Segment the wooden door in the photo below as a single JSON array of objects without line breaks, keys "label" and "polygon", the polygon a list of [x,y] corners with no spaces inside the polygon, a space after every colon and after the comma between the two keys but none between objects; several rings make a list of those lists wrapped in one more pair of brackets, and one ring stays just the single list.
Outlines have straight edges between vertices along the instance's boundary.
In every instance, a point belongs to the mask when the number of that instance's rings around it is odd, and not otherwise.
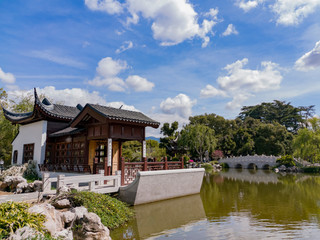
[{"label": "wooden door", "polygon": [[117,170],[119,170],[119,158],[120,160],[119,153],[119,142],[115,141],[113,141],[112,144],[112,170],[111,174],[114,175]]}]

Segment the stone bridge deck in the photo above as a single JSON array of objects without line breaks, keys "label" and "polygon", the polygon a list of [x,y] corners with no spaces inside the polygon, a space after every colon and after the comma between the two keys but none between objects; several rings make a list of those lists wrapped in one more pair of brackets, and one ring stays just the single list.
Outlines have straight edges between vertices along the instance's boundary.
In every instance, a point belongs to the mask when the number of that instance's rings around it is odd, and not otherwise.
[{"label": "stone bridge deck", "polygon": [[221,159],[219,160],[220,164],[223,163],[227,164],[231,168],[252,168],[263,169],[267,169],[276,165],[276,160],[280,157],[274,156],[268,156],[260,155],[262,156],[257,155],[251,156],[247,155],[249,156],[244,156],[227,158]]}]

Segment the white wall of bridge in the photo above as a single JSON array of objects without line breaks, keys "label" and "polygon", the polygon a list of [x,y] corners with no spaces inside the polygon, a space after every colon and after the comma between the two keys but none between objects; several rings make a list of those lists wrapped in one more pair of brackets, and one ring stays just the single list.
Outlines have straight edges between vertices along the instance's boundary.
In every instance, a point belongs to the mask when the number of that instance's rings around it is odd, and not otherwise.
[{"label": "white wall of bridge", "polygon": [[272,167],[276,165],[276,160],[280,157],[274,156],[268,156],[260,155],[248,156],[250,155],[246,156],[235,157],[220,159],[219,162],[228,164],[230,168],[235,168],[239,163],[242,167],[243,168],[249,168],[247,167],[251,164],[255,164],[256,165],[258,169],[262,169],[265,165],[270,165],[268,166]]}]

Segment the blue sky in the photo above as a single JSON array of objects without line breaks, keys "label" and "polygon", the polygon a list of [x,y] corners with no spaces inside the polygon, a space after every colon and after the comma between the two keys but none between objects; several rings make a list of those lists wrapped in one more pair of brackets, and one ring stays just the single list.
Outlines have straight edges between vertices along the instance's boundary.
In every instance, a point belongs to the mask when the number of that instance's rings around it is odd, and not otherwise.
[{"label": "blue sky", "polygon": [[[206,113],[215,113],[228,118],[236,117],[242,106],[255,104],[276,99],[288,101],[297,106],[306,105],[315,105],[319,116],[320,84],[320,0],[226,0],[222,1],[150,0],[74,0],[70,1],[54,0],[42,1],[38,0],[18,1],[0,0],[0,87],[4,87],[12,98],[28,93],[35,87],[55,101],[71,105],[87,102],[105,104],[118,107],[124,104],[127,109],[136,109],[163,123],[178,120],[181,125],[187,123],[188,116]],[[151,130],[147,134],[157,136],[160,132]]]}]

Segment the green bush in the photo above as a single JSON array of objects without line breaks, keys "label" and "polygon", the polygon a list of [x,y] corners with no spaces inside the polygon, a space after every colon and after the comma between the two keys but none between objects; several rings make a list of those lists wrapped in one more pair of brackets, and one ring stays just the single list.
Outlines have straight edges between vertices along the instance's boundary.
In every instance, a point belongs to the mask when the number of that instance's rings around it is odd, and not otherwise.
[{"label": "green bush", "polygon": [[22,203],[10,202],[0,203],[0,239],[8,237],[10,233],[14,233],[16,230],[25,226],[28,226],[35,229],[40,232],[44,232],[43,225],[45,220],[45,216],[40,214],[30,213],[28,212],[29,204],[21,202]]},{"label": "green bush", "polygon": [[211,164],[207,163],[201,165],[206,171],[210,171],[214,168],[213,167]]},{"label": "green bush", "polygon": [[23,176],[28,182],[32,182],[36,180],[39,180],[39,176],[38,175],[36,162],[32,160],[29,160],[28,163],[27,167],[23,174]]},{"label": "green bush", "polygon": [[283,165],[285,165],[287,167],[291,167],[296,165],[292,156],[290,155],[285,155],[278,159],[277,160],[276,162],[278,166]]},{"label": "green bush", "polygon": [[228,164],[226,163],[222,163],[219,165],[223,168],[230,168]]},{"label": "green bush", "polygon": [[74,207],[83,206],[87,208],[89,212],[94,212],[100,217],[103,224],[110,229],[116,228],[122,225],[126,222],[132,217],[134,216],[133,210],[129,208],[126,204],[118,200],[107,195],[91,192],[87,192],[84,191],[80,192],[74,192],[69,194],[68,198]]},{"label": "green bush", "polygon": [[302,167],[303,172],[308,173],[319,173],[320,171],[320,167],[304,167],[303,169]]}]

